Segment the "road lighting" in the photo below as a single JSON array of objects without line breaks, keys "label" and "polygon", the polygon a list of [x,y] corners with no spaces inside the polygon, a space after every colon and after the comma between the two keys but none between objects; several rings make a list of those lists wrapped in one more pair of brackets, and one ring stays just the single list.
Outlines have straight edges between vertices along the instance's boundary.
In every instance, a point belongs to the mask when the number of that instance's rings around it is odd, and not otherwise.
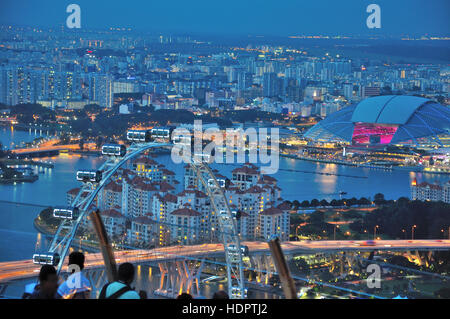
[{"label": "road lighting", "polygon": [[[444,240],[445,238],[445,231],[443,227],[441,230],[443,238]],[[448,228],[448,238],[450,241],[450,225]]]},{"label": "road lighting", "polygon": [[213,241],[215,228],[213,226],[212,228],[211,231],[212,229],[211,234],[211,239],[210,237],[211,240],[211,244]]},{"label": "road lighting", "polygon": [[334,240],[336,240],[336,228],[340,228],[338,227],[340,226],[335,224],[334,231]]},{"label": "road lighting", "polygon": [[404,239],[406,239],[406,230],[404,229],[402,229],[402,231],[404,234]]},{"label": "road lighting", "polygon": [[417,226],[415,225],[414,224],[411,228],[411,234],[412,236],[411,238],[413,241],[414,237],[414,231]]},{"label": "road lighting", "polygon": [[375,241],[376,237],[376,232],[379,227],[379,225],[376,225],[374,228],[374,236],[373,238]]},{"label": "road lighting", "polygon": [[298,229],[302,226],[298,225],[296,228],[296,237],[298,241]]}]

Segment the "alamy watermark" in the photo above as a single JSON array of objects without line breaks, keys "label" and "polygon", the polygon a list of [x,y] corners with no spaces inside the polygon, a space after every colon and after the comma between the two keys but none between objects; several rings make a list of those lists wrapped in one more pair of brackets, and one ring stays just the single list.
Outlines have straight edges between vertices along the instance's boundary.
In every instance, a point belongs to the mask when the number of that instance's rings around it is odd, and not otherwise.
[{"label": "alamy watermark", "polygon": [[71,4],[67,6],[66,11],[66,12],[71,14],[67,17],[66,22],[67,28],[81,28],[81,9],[79,5],[77,4]]},{"label": "alamy watermark", "polygon": [[366,12],[371,14],[367,17],[366,24],[369,29],[377,28],[381,28],[381,9],[379,5],[377,4],[371,4],[367,6],[366,11]]},{"label": "alamy watermark", "polygon": [[381,288],[381,277],[382,271],[381,267],[377,264],[369,264],[367,267],[366,272],[370,274],[366,279],[367,287],[372,289],[373,288],[377,288],[377,289]]},{"label": "alamy watermark", "polygon": [[81,271],[80,267],[76,264],[70,264],[68,267],[69,276],[66,282],[69,289],[78,289],[82,287],[81,275]]},{"label": "alamy watermark", "polygon": [[195,120],[192,134],[187,128],[176,128],[172,133],[171,139],[174,145],[172,149],[171,156],[174,163],[190,163],[191,161],[209,163],[224,163],[228,164],[239,163],[245,163],[260,164],[262,174],[273,174],[277,172],[279,168],[279,132],[278,128],[270,128],[270,133],[267,128],[260,128],[234,129],[228,128],[224,132],[215,127],[203,130],[202,120]]}]

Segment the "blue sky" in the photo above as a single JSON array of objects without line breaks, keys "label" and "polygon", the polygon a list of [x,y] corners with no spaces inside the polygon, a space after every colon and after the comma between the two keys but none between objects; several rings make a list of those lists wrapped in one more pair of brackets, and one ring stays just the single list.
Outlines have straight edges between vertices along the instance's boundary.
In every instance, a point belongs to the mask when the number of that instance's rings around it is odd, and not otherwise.
[{"label": "blue sky", "polygon": [[[157,1],[153,0],[30,0],[0,0],[0,24],[7,24],[37,26],[56,26],[64,24],[68,15],[65,10],[68,4],[75,3],[81,6],[82,28],[128,27],[144,30],[161,32],[271,35],[322,34],[367,34],[376,33],[392,35],[405,34],[425,34],[450,35],[450,24],[448,17],[450,6],[449,0],[306,0],[172,0]],[[372,3],[380,4],[382,28],[374,31],[366,28],[366,6]]]}]

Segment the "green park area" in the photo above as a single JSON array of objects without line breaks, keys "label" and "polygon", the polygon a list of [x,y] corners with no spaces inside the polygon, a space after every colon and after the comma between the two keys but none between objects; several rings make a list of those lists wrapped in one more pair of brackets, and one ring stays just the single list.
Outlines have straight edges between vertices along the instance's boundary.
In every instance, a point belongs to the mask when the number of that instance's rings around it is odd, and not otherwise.
[{"label": "green park area", "polygon": [[[334,240],[362,240],[385,239],[440,239],[449,238],[450,221],[448,217],[450,213],[450,205],[443,202],[431,202],[413,201],[404,197],[397,200],[385,200],[383,194],[377,194],[371,205],[362,205],[358,204],[333,206],[322,205],[308,208],[297,207],[292,203],[294,211],[290,216],[291,232],[291,240],[300,240],[304,239],[319,240],[323,239]],[[353,199],[354,204],[359,200]],[[341,202],[348,203],[345,199]]]}]

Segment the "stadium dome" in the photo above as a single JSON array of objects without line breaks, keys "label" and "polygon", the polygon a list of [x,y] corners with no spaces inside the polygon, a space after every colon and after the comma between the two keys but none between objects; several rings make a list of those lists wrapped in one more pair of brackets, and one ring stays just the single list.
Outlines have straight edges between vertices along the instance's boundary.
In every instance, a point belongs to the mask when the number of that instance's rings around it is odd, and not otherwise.
[{"label": "stadium dome", "polygon": [[388,95],[368,98],[356,104],[351,105],[331,114],[311,128],[303,136],[315,140],[345,142],[356,144],[391,144],[403,143],[420,144],[423,138],[443,145],[441,138],[443,134],[450,134],[450,107],[441,105],[429,99],[413,96]]}]

